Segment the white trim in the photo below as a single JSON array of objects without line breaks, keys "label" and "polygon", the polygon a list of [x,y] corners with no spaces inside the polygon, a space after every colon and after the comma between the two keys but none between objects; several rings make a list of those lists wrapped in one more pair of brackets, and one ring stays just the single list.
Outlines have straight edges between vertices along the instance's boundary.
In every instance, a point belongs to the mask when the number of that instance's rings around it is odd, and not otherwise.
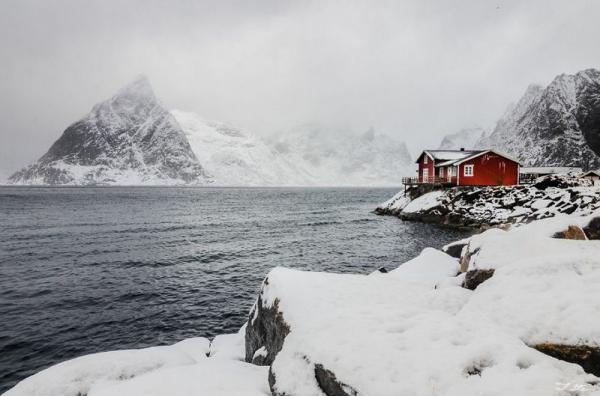
[{"label": "white trim", "polygon": [[503,157],[516,163],[521,166],[521,163],[515,159],[508,156],[499,152],[489,149],[491,150],[486,150],[479,153],[474,154],[470,156],[457,161],[453,164],[458,165],[459,165],[465,162],[466,161],[473,159],[485,154],[492,153],[493,153],[499,156]]},{"label": "white trim", "polygon": [[422,180],[425,184],[426,183],[429,181],[429,169],[427,168],[423,168],[422,171]]},{"label": "white trim", "polygon": [[[475,166],[472,164],[465,164],[463,168],[463,176],[468,177],[473,177],[474,175],[474,170]],[[467,173],[467,169],[470,169],[470,174]]]}]

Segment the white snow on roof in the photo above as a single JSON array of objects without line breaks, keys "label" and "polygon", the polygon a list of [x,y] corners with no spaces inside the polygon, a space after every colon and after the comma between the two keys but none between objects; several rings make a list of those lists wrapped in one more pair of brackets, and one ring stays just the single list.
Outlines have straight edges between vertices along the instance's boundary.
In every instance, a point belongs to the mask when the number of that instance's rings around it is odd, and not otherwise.
[{"label": "white snow on roof", "polygon": [[437,160],[457,160],[465,158],[473,154],[481,152],[478,150],[467,150],[463,151],[457,150],[424,150],[432,157]]},{"label": "white snow on roof", "polygon": [[596,170],[591,170],[582,175],[583,176],[600,176],[600,169]]}]

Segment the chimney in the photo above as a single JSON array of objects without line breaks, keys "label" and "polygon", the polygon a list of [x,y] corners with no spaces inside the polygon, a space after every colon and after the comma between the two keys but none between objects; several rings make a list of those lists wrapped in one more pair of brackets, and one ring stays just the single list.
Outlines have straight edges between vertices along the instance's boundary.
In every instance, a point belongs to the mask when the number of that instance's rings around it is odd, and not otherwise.
[{"label": "chimney", "polygon": [[460,151],[465,151],[465,149],[466,148],[462,147],[461,146]]}]

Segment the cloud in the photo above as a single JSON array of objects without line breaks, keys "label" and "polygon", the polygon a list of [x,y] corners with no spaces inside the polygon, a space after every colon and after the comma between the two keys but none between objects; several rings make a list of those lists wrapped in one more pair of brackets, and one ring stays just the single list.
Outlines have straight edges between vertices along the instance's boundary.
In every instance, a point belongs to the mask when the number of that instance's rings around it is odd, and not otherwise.
[{"label": "cloud", "polygon": [[168,107],[188,110],[254,130],[258,134],[272,134],[309,121],[361,130],[370,126],[406,141],[414,151],[424,146],[436,146],[442,135],[475,124],[490,126],[510,102],[518,98],[530,82],[548,83],[556,74],[600,66],[597,44],[600,28],[596,21],[600,6],[599,1],[496,1],[468,0],[459,2],[429,1],[227,1],[223,2],[177,1],[57,1],[4,0],[0,17],[0,49],[4,59],[0,66],[0,168],[13,170],[39,157],[70,123],[87,113],[94,104],[113,94],[118,88],[140,73],[148,75],[158,95]]}]

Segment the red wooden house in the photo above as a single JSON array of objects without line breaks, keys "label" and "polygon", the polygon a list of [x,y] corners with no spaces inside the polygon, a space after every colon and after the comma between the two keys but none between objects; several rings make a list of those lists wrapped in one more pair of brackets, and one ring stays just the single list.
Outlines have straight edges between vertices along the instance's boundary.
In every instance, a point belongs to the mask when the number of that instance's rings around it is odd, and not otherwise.
[{"label": "red wooden house", "polygon": [[519,162],[505,155],[493,150],[424,150],[417,159],[418,167],[418,178],[409,178],[405,184],[444,184],[458,186],[480,186],[515,185],[519,183]]}]

